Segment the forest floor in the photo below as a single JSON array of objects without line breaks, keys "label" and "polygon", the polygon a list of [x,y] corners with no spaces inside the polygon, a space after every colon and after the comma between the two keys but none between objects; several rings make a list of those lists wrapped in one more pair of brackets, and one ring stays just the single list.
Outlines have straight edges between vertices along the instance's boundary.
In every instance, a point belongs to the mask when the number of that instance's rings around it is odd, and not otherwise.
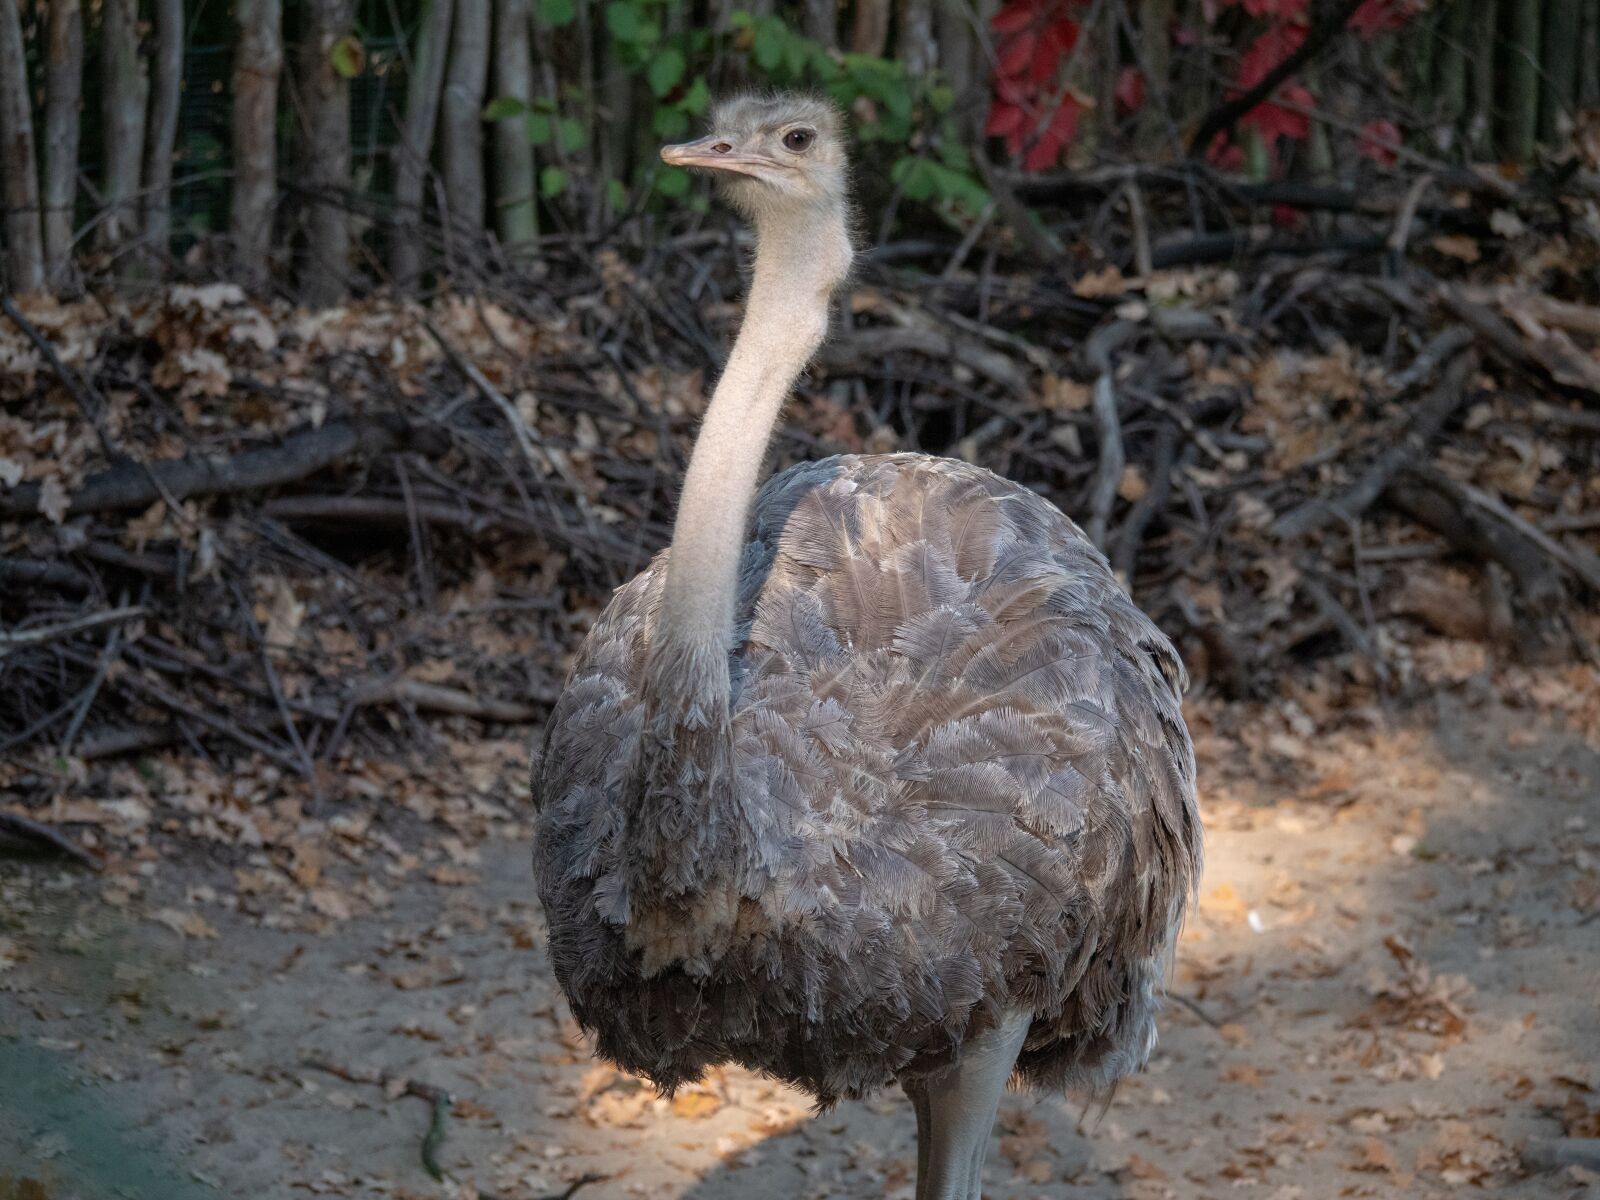
[{"label": "forest floor", "polygon": [[[529,871],[518,747],[502,744],[500,772],[484,780],[482,836],[468,839],[395,808],[348,820],[326,863],[300,857],[301,898],[253,893],[250,859],[146,853],[133,870],[98,877],[47,859],[0,858],[0,1197],[171,1200],[218,1196],[541,1197],[593,1172],[578,1200],[641,1196],[701,1199],[911,1197],[914,1164],[913,1115],[897,1093],[814,1117],[800,1094],[732,1069],[669,1101],[592,1061],[550,978]],[[985,1177],[989,1200],[1257,1196],[1273,1200],[1440,1195],[1476,1185],[1512,1197],[1574,1195],[1600,1178],[1579,1168],[1535,1175],[1521,1165],[1527,1138],[1600,1135],[1600,753],[1545,712],[1510,707],[1480,677],[1421,706],[1345,721],[1342,732],[1250,742],[1247,714],[1222,705],[1194,714],[1209,835],[1202,899],[1182,941],[1160,1045],[1148,1071],[1124,1084],[1102,1117],[1058,1096],[1008,1096]],[[434,1183],[422,1166],[431,1103],[405,1092],[406,1080],[448,1090],[455,1100],[436,1159],[454,1183]],[[1557,668],[1534,687],[1561,686]]]}]

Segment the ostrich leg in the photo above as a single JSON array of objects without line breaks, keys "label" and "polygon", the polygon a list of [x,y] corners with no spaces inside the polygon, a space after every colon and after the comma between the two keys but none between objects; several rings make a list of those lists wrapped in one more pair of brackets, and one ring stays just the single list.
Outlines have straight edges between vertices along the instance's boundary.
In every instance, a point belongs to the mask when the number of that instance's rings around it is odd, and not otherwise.
[{"label": "ostrich leg", "polygon": [[907,1082],[904,1086],[913,1103],[918,1123],[918,1170],[916,1200],[981,1200],[981,1170],[1001,1097],[1031,1023],[1031,1013],[1012,1013],[997,1027],[965,1044],[960,1062],[943,1075]]}]

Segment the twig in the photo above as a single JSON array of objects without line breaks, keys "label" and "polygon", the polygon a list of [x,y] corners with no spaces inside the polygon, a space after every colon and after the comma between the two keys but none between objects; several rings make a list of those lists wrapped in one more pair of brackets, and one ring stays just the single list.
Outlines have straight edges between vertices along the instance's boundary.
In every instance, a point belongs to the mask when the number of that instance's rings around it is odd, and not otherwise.
[{"label": "twig", "polygon": [[0,830],[21,837],[46,844],[97,871],[102,870],[104,865],[101,859],[56,829],[14,812],[0,810]]},{"label": "twig", "polygon": [[1301,537],[1336,521],[1351,522],[1372,505],[1398,471],[1418,458],[1464,401],[1478,362],[1476,354],[1470,352],[1458,356],[1446,370],[1444,376],[1418,407],[1406,436],[1386,449],[1355,483],[1334,499],[1312,498],[1281,516],[1270,529],[1273,536],[1283,540]]},{"label": "twig", "polygon": [[[419,1098],[429,1103],[431,1111],[430,1122],[420,1147],[420,1156],[425,1170],[437,1181],[446,1182],[450,1177],[436,1157],[447,1133],[447,1122],[456,1099],[448,1090],[409,1078],[399,1078],[377,1070],[362,1070],[346,1067],[319,1056],[310,1056],[302,1061],[305,1067],[331,1074],[345,1081],[383,1087],[387,1090],[398,1084],[399,1094]],[[610,1176],[586,1172],[561,1192],[549,1194],[537,1200],[570,1200],[582,1187],[606,1180]],[[496,1200],[492,1194],[477,1189],[478,1200]]]},{"label": "twig", "polygon": [[[566,463],[534,442],[521,415],[511,401],[493,385],[482,370],[449,341],[428,314],[419,310],[418,315],[420,322],[457,369],[481,394],[498,408],[512,431],[524,456],[537,475],[554,474],[569,486],[579,511],[592,528],[594,522],[593,514],[589,510],[586,494]],[[569,536],[557,506],[551,501],[550,512],[563,536]]]},{"label": "twig", "polygon": [[124,671],[115,681],[115,685],[137,693],[160,706],[187,717],[213,731],[263,755],[291,772],[299,773],[302,764],[299,759],[236,724],[198,707],[138,672]]},{"label": "twig", "polygon": [[1380,684],[1386,688],[1390,681],[1390,673],[1377,647],[1356,619],[1322,582],[1311,574],[1309,564],[1302,564],[1302,586],[1318,610],[1344,638],[1351,648],[1368,659]]},{"label": "twig", "polygon": [[1147,279],[1153,272],[1148,214],[1143,191],[1136,178],[1129,178],[1123,186],[1123,194],[1127,202],[1134,247],[1134,264],[1136,275],[1142,279]]},{"label": "twig", "polygon": [[1132,506],[1119,532],[1112,560],[1114,571],[1131,586],[1134,570],[1147,527],[1155,515],[1165,509],[1171,490],[1171,474],[1175,460],[1179,431],[1175,425],[1163,422],[1157,433],[1150,477],[1147,482],[1146,490]]},{"label": "twig", "polygon": [[302,774],[311,790],[314,808],[313,815],[319,815],[324,806],[324,799],[315,764],[300,733],[271,657],[271,651],[252,609],[252,604],[237,581],[231,581],[239,613],[252,639],[257,643],[264,674],[281,722],[287,731],[291,744],[300,760]]},{"label": "twig", "polygon": [[1085,357],[1098,374],[1093,391],[1093,413],[1099,446],[1099,459],[1091,487],[1085,532],[1096,547],[1104,549],[1110,514],[1126,463],[1114,379],[1113,355],[1138,329],[1131,321],[1117,320],[1097,331],[1085,348]]},{"label": "twig", "polygon": [[1432,174],[1424,173],[1414,180],[1406,193],[1392,230],[1387,240],[1387,245],[1391,258],[1391,267],[1397,275],[1408,246],[1421,198],[1434,181]]},{"label": "twig", "polygon": [[[85,719],[107,676],[111,663],[116,656],[120,647],[123,626],[120,622],[113,625],[90,683],[83,693],[61,742],[60,752],[63,757],[68,756]],[[121,598],[124,603],[127,597],[125,592]]]},{"label": "twig", "polygon": [[1430,339],[1406,368],[1391,376],[1389,382],[1397,393],[1410,390],[1432,377],[1439,368],[1474,341],[1476,335],[1465,325],[1452,325]]},{"label": "twig", "polygon": [[51,626],[12,632],[0,632],[0,660],[23,649],[39,646],[84,632],[144,616],[147,611],[143,605],[132,605],[105,610]]}]

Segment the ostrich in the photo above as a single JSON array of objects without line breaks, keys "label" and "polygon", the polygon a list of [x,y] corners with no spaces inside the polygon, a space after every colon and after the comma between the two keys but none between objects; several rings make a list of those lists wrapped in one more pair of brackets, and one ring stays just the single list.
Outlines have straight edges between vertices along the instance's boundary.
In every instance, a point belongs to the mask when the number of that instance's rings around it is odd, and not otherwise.
[{"label": "ostrich", "polygon": [[1135,607],[1080,529],[1039,495],[965,462],[914,454],[844,455],[795,466],[758,487],[762,458],[791,386],[826,335],[830,302],[852,263],[846,157],[838,111],[810,97],[738,97],[715,108],[708,137],[661,150],[666,163],[715,172],[727,201],[755,226],[756,252],[746,314],[692,451],[670,546],[610,600],[580,650],[535,766],[535,865],[556,979],[603,1057],[668,1091],[732,1061],[806,1089],[822,1107],[898,1082],[912,1099],[918,1129],[918,1200],[979,1200],[981,1165],[1006,1081],[1102,1093],[1149,1057],[1163,972],[1202,856],[1192,748],[1179,708],[1185,673],[1169,640]]}]

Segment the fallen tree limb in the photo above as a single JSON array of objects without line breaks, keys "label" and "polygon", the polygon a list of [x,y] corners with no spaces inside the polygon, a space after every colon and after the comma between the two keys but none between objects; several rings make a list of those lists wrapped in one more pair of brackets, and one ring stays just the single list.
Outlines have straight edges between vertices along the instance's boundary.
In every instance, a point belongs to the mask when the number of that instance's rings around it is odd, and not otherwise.
[{"label": "fallen tree limb", "polygon": [[0,584],[11,586],[50,586],[76,592],[89,592],[92,588],[92,582],[86,574],[67,564],[49,561],[0,557]]},{"label": "fallen tree limb", "polygon": [[964,367],[1019,396],[1028,390],[1027,378],[1011,359],[1000,353],[931,328],[893,328],[873,327],[825,343],[813,362],[834,375],[867,369],[880,370],[884,357],[890,354],[910,352]]},{"label": "fallen tree limb", "polygon": [[[508,700],[476,696],[459,689],[409,678],[401,678],[363,695],[360,701],[361,705],[389,702],[407,703],[424,710],[508,723],[527,723],[539,720],[544,715],[542,709]],[[535,698],[546,705],[560,697],[558,689]]]},{"label": "fallen tree limb", "polygon": [[147,610],[142,606],[134,605],[105,610],[51,626],[12,632],[0,631],[0,659],[22,650],[42,645],[78,634],[144,616]]},{"label": "fallen tree limb", "polygon": [[1538,650],[1555,643],[1555,619],[1564,607],[1565,591],[1559,563],[1541,543],[1551,541],[1546,534],[1533,539],[1516,523],[1505,521],[1499,514],[1474,501],[1467,487],[1430,467],[1410,467],[1389,484],[1384,493],[1390,503],[1425,526],[1444,536],[1459,552],[1500,563],[1512,575],[1530,620],[1523,626],[1525,649]]},{"label": "fallen tree limb", "polygon": [[[178,500],[192,497],[241,494],[298,481],[355,454],[375,455],[394,449],[401,443],[405,426],[397,419],[363,419],[330,422],[318,428],[304,429],[288,436],[278,446],[245,451],[231,458],[197,456],[146,464],[122,463],[89,477],[69,496],[68,512],[74,514],[145,508],[167,494]],[[0,514],[19,515],[37,512],[41,487],[30,482],[0,496]]]},{"label": "fallen tree limb", "polygon": [[1464,402],[1469,390],[1467,386],[1478,366],[1477,355],[1469,352],[1455,357],[1440,380],[1418,406],[1406,435],[1383,452],[1353,485],[1331,500],[1313,497],[1276,519],[1270,532],[1279,539],[1297,538],[1333,523],[1353,521],[1376,501],[1399,470],[1417,460],[1441,431],[1448,420]]},{"label": "fallen tree limb", "polygon": [[1434,294],[1441,307],[1473,330],[1486,345],[1509,365],[1581,394],[1591,403],[1600,403],[1600,365],[1578,350],[1564,336],[1548,335],[1542,338],[1524,337],[1508,322],[1486,306],[1469,299],[1459,288],[1439,284]]},{"label": "fallen tree limb", "polygon": [[341,522],[407,529],[413,516],[425,526],[458,529],[474,535],[500,530],[524,534],[537,534],[541,530],[531,522],[518,521],[503,515],[477,512],[466,506],[435,500],[418,500],[408,507],[404,499],[353,495],[301,495],[275,498],[262,506],[263,515],[290,522],[318,521]]}]

